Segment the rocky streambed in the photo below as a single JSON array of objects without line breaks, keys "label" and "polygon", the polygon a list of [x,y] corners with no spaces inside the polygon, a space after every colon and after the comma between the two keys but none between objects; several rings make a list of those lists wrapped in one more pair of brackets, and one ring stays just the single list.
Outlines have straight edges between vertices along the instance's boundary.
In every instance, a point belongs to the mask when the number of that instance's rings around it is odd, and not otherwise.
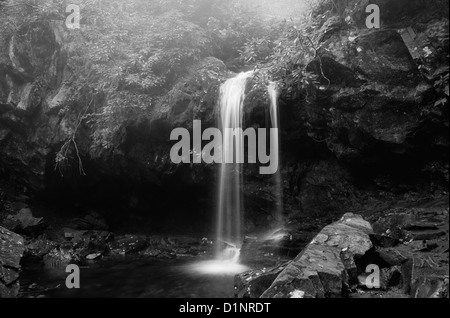
[{"label": "rocky streambed", "polygon": [[347,213],[338,221],[323,228],[295,259],[278,266],[251,271],[236,276],[235,283],[237,288],[236,296],[246,298],[338,298],[342,297],[359,298],[449,298],[449,219],[448,196],[443,198],[408,204],[404,203],[380,213],[374,213],[366,218],[373,220],[372,224],[359,215]]},{"label": "rocky streambed", "polygon": [[[448,298],[449,262],[449,215],[448,194],[433,197],[402,201],[377,210],[362,210],[357,213],[347,213],[334,223],[324,219],[291,220],[283,227],[262,233],[248,234],[241,251],[241,261],[252,270],[238,275],[204,275],[191,270],[195,263],[214,258],[213,241],[207,238],[184,235],[158,235],[113,233],[100,213],[91,212],[82,217],[68,219],[57,223],[49,218],[35,217],[25,197],[15,196],[15,202],[4,200],[9,212],[1,214],[0,237],[0,297],[185,297],[304,298],[376,297],[383,298],[416,297]],[[68,290],[65,285],[67,274],[64,270],[69,263],[81,266],[83,287],[79,290]]]}]

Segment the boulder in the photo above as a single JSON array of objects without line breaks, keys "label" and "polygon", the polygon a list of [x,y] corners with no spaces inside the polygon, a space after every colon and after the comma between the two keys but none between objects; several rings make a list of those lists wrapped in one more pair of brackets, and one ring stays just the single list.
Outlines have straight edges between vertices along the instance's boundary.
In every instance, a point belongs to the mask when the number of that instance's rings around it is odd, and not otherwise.
[{"label": "boulder", "polygon": [[[319,77],[320,84],[313,97],[305,103],[298,103],[296,111],[299,120],[306,123],[307,134],[315,140],[324,140],[329,150],[339,158],[341,163],[345,162],[357,167],[384,165],[399,155],[411,156],[413,152],[431,145],[420,140],[414,140],[415,132],[421,129],[430,129],[426,125],[424,108],[431,98],[436,98],[433,86],[423,78],[422,72],[402,36],[397,30],[385,28],[378,30],[356,29],[340,25],[331,18],[319,35],[321,44],[316,57],[306,69]],[[434,118],[444,127],[448,127],[445,111],[439,110],[438,118]],[[434,55],[442,57],[447,54],[441,52]],[[445,61],[439,61],[436,65],[445,65]],[[445,37],[445,32],[435,31],[437,33]],[[443,140],[449,139],[442,134]],[[283,98],[290,99],[289,94]],[[432,75],[436,67],[430,71]],[[443,43],[442,39],[436,42]],[[391,5],[393,1],[387,1]]]},{"label": "boulder", "polygon": [[235,298],[259,298],[271,285],[281,272],[285,269],[288,264],[283,265],[270,268],[265,268],[258,270],[251,271],[236,275],[235,278]]},{"label": "boulder", "polygon": [[48,240],[44,238],[39,238],[26,244],[26,248],[23,259],[23,263],[28,264],[36,264],[36,262],[42,261],[44,256],[48,254],[58,246],[58,244],[52,241]]},{"label": "boulder", "polygon": [[375,252],[374,252],[377,256],[379,260],[378,264],[385,267],[398,266],[403,264],[407,262],[412,257],[412,253],[405,247],[403,252],[400,248],[376,248]]},{"label": "boulder", "polygon": [[244,264],[254,264],[259,267],[264,266],[269,268],[274,266],[281,260],[286,259],[290,259],[299,254],[304,247],[310,242],[316,232],[310,232],[297,230],[293,227],[289,228],[282,228],[275,230],[271,233],[259,236],[247,236],[244,240],[243,244],[241,248],[240,259]]},{"label": "boulder", "polygon": [[278,275],[278,276],[272,284],[261,296],[261,298],[325,298],[334,298],[341,297],[345,286],[348,282],[344,265],[340,258],[340,248],[323,245],[311,244]]},{"label": "boulder", "polygon": [[100,258],[107,250],[107,244],[104,237],[92,235],[85,236],[83,241],[81,241],[75,245],[76,254],[78,255],[80,259],[95,260]]},{"label": "boulder", "polygon": [[0,298],[12,298],[18,295],[20,285],[19,280],[20,262],[24,252],[25,251],[24,240],[21,236],[2,227],[0,227]]},{"label": "boulder", "polygon": [[344,215],[339,221],[324,228],[300,254],[283,269],[271,285],[260,297],[265,298],[291,298],[295,297],[308,298],[341,297],[345,294],[349,284],[349,276],[356,273],[356,258],[361,257],[373,247],[369,235],[373,233],[371,225],[360,216],[349,213]]},{"label": "boulder", "polygon": [[22,208],[17,214],[13,215],[9,215],[4,222],[5,227],[15,232],[26,235],[35,236],[41,234],[44,229],[45,229],[46,225],[44,222],[42,217],[37,218],[33,216],[31,209],[27,208]]}]

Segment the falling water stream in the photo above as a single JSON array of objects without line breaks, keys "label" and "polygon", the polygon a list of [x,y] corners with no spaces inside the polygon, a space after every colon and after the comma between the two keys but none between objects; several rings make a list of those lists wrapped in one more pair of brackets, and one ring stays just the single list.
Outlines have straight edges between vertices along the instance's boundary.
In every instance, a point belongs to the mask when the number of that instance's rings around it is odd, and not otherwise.
[{"label": "falling water stream", "polygon": [[[241,226],[243,221],[242,166],[236,158],[244,158],[244,139],[240,130],[235,137],[229,134],[223,133],[223,139],[222,152],[223,162],[220,167],[219,184],[218,204],[217,209],[217,238],[216,259],[212,261],[197,263],[194,269],[199,272],[214,274],[235,274],[247,270],[246,266],[239,264],[239,258],[242,241],[242,231]],[[242,124],[243,114],[242,109],[245,98],[245,90],[248,79],[253,75],[253,72],[243,72],[225,82],[220,89],[219,107],[220,105],[220,116],[219,120],[222,132],[227,128],[235,129],[242,128]]]},{"label": "falling water stream", "polygon": [[[267,88],[270,100],[270,108],[271,128],[279,129],[279,112],[278,103],[279,91],[277,86],[274,82],[270,82]],[[279,168],[273,177],[274,187],[274,193],[276,205],[276,210],[275,217],[276,223],[281,223],[283,207],[282,186],[281,172]],[[279,155],[280,151],[279,138],[279,134],[274,134],[276,135],[271,135],[271,143],[277,151],[279,165],[280,167],[280,160]]]},{"label": "falling water stream", "polygon": [[[243,221],[243,193],[242,160],[245,156],[244,138],[241,130],[237,130],[235,137],[223,132],[223,145],[222,149],[223,162],[220,167],[219,194],[217,213],[217,247],[215,260],[196,264],[195,270],[203,273],[224,274],[233,274],[245,271],[247,268],[239,263],[240,250],[243,239],[242,225]],[[243,109],[246,85],[253,72],[244,72],[225,82],[222,86],[220,92],[220,121],[222,132],[227,128],[235,129],[242,128],[243,120]],[[278,89],[274,83],[270,83],[267,89],[270,99],[270,108],[271,128],[279,129],[278,106]],[[281,219],[282,207],[282,195],[281,176],[279,170],[274,176],[274,193],[276,204],[275,218],[277,222]],[[271,135],[270,143],[276,149],[278,157],[279,145],[279,135]]]},{"label": "falling water stream", "polygon": [[[239,132],[234,139],[230,134],[223,133],[223,159],[230,158],[233,163],[229,163],[224,159],[220,169],[218,210],[217,219],[217,242],[227,244],[226,255],[234,259],[231,251],[239,249],[242,241],[242,234],[241,225],[243,220],[242,183],[242,165],[238,163],[237,158],[244,158],[244,142],[243,135]],[[220,90],[221,128],[223,132],[227,128],[233,129],[242,128],[242,122],[243,114],[242,109],[245,97],[245,90],[248,79],[252,76],[253,72],[248,72],[240,74],[224,83]],[[222,258],[220,245],[218,243],[218,258]]]}]

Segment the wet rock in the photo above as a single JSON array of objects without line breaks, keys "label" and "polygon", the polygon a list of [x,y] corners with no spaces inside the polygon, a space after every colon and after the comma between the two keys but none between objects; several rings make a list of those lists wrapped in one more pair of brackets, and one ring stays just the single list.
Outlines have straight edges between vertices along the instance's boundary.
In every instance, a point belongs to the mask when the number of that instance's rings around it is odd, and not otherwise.
[{"label": "wet rock", "polygon": [[42,238],[37,238],[39,239],[33,240],[26,245],[26,250],[22,262],[25,264],[34,264],[37,262],[42,261],[44,256],[48,254],[57,247],[58,243]]},{"label": "wet rock", "polygon": [[432,254],[430,255],[415,255],[412,262],[411,277],[411,290],[410,295],[414,298],[436,298],[445,297],[448,293],[449,264],[448,255],[436,254]]},{"label": "wet rock", "polygon": [[35,218],[29,208],[22,208],[17,214],[13,215],[9,215],[4,222],[5,227],[20,234],[35,236],[41,234],[44,229],[45,229],[46,225],[43,221],[43,218]]},{"label": "wet rock", "polygon": [[88,260],[95,260],[99,259],[102,255],[102,253],[91,253],[87,255],[84,257]]},{"label": "wet rock", "polygon": [[437,239],[446,235],[447,233],[443,230],[428,230],[426,231],[416,232],[412,232],[411,235],[413,240],[420,241],[424,241]]},{"label": "wet rock", "polygon": [[[446,203],[442,203],[441,200],[433,200],[429,202],[414,208],[403,209],[402,211],[392,211],[380,217],[373,224],[373,228],[376,233],[372,238],[376,245],[386,247],[392,247],[402,243],[415,245],[415,250],[428,249],[436,245],[434,248],[440,247],[445,239],[448,235],[448,211],[442,208]],[[431,204],[436,204],[435,209],[431,209],[427,206]]]},{"label": "wet rock", "polygon": [[108,247],[111,254],[122,255],[137,253],[145,249],[148,245],[146,238],[134,235],[124,235],[126,236],[118,237],[114,242],[108,243]]},{"label": "wet rock", "polygon": [[357,64],[368,78],[379,83],[393,84],[406,83],[417,80],[418,70],[416,65],[399,33],[394,30],[381,30],[359,36],[355,41],[356,49],[356,53],[355,58],[352,62]]},{"label": "wet rock", "polygon": [[80,262],[85,259],[90,260],[95,260],[100,258],[107,250],[107,241],[108,236],[111,236],[111,233],[104,231],[80,231],[67,228],[63,229],[64,241],[58,241],[61,243],[50,241],[44,238],[33,240],[27,245],[27,250],[24,259],[24,263],[34,263],[42,261],[46,266],[53,267],[60,267],[66,265],[71,262]]},{"label": "wet rock", "polygon": [[384,248],[388,248],[393,247],[399,244],[401,242],[397,239],[392,237],[390,237],[386,235],[374,234],[370,236],[372,241],[375,246],[383,247]]},{"label": "wet rock", "polygon": [[89,260],[99,259],[107,250],[107,245],[104,239],[93,236],[84,238],[86,239],[75,245],[76,252],[80,257],[81,259],[85,258]]},{"label": "wet rock", "polygon": [[271,286],[273,282],[277,277],[285,268],[288,265],[286,264],[272,268],[264,268],[260,270],[256,270],[239,274],[235,276],[235,296],[238,298],[258,298]]},{"label": "wet rock", "polygon": [[306,232],[295,229],[295,226],[290,228],[283,228],[276,230],[264,235],[254,236],[247,236],[244,241],[241,250],[240,258],[243,263],[248,264],[254,264],[258,266],[273,267],[281,259],[291,259],[301,251],[311,240],[315,236],[314,232]]},{"label": "wet rock", "polygon": [[[355,257],[360,257],[373,247],[369,235],[373,233],[371,225],[360,216],[349,213],[343,216],[339,221],[324,228],[300,254],[284,268],[269,288],[262,294],[261,298],[279,298],[302,297],[307,298],[340,297],[344,295],[349,284],[349,274],[355,270]],[[344,251],[346,257],[341,257]]]},{"label": "wet rock", "polygon": [[51,268],[61,268],[66,266],[72,263],[78,263],[80,260],[74,251],[73,246],[70,242],[66,242],[57,247],[53,249],[47,254],[43,258],[43,262],[46,267]]},{"label": "wet rock", "polygon": [[20,262],[25,249],[24,240],[21,236],[10,231],[0,226],[0,298],[12,298],[17,296],[19,291],[19,280]]},{"label": "wet rock", "polygon": [[344,286],[348,283],[348,279],[346,275],[345,267],[340,258],[340,249],[336,247],[325,246],[320,246],[316,244],[311,244],[280,273],[272,284],[261,296],[261,298],[290,298],[295,295],[302,295],[303,298],[322,298],[326,297],[330,298],[341,297]]},{"label": "wet rock", "polygon": [[379,235],[389,238],[398,242],[403,241],[407,238],[407,233],[405,229],[407,225],[414,221],[414,215],[407,213],[391,213],[385,217],[380,218],[378,221],[373,224],[374,231]]},{"label": "wet rock", "polygon": [[444,278],[440,276],[426,276],[424,277],[420,277],[417,281],[414,287],[413,298],[449,298],[449,281],[448,277]]},{"label": "wet rock", "polygon": [[[449,270],[448,249],[448,200],[434,199],[414,204],[404,208],[400,211],[396,208],[378,217],[374,225],[374,230],[384,233],[380,236],[395,236],[397,244],[388,248],[377,246],[358,261],[362,269],[369,264],[378,265],[381,271],[381,286],[383,290],[400,292],[411,297],[427,298],[432,297],[448,297],[448,286],[446,282]],[[374,235],[371,239],[377,244],[381,238],[378,233],[378,240],[374,240]]]},{"label": "wet rock", "polygon": [[373,246],[368,235],[373,233],[372,226],[359,215],[348,213],[343,216],[338,222],[324,228],[316,237],[311,244],[324,244],[330,246],[334,246],[341,247],[341,250],[348,249],[348,251],[354,255],[362,256]]},{"label": "wet rock", "polygon": [[149,247],[144,250],[139,252],[139,254],[144,256],[151,257],[157,257],[164,253],[163,252],[161,249],[160,249],[152,247]]},{"label": "wet rock", "polygon": [[429,223],[425,222],[413,222],[409,224],[408,224],[405,226],[404,227],[405,230],[412,231],[422,231],[433,230],[437,230],[439,225],[438,223],[434,223],[430,222]]},{"label": "wet rock", "polygon": [[177,248],[173,249],[173,251],[176,255],[178,257],[182,257],[193,256],[190,253],[190,249],[188,248]]},{"label": "wet rock", "polygon": [[407,262],[412,257],[412,253],[408,251],[404,251],[403,253],[397,248],[377,248],[375,252],[380,261],[378,262],[373,262],[378,265],[383,266],[388,266],[388,267],[401,265]]}]

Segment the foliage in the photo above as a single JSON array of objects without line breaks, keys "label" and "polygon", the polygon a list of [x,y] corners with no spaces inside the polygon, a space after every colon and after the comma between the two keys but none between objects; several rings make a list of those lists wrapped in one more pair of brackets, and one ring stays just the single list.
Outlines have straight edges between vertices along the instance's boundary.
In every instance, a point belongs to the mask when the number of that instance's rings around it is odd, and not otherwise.
[{"label": "foliage", "polygon": [[262,37],[268,29],[262,20],[257,18],[256,13],[244,6],[238,1],[233,1],[226,5],[218,5],[216,14],[211,15],[207,20],[206,29],[213,43],[215,56],[223,60],[227,60],[239,57],[239,50],[242,49],[248,40]]},{"label": "foliage", "polygon": [[[92,146],[91,153],[97,153],[105,149],[113,150],[119,144],[126,126],[135,119],[149,113],[156,103],[192,65],[206,56],[215,56],[225,61],[238,57],[239,51],[249,39],[260,39],[267,30],[262,20],[257,18],[256,14],[236,0],[223,1],[219,0],[75,0],[70,3],[79,4],[81,11],[81,29],[67,31],[63,40],[67,57],[67,66],[70,75],[64,84],[71,88],[70,99],[60,113],[61,116],[74,119],[67,141],[57,155],[57,164],[64,164],[71,152],[80,153],[75,140],[80,128],[91,131]],[[66,18],[66,0],[7,0],[0,3],[0,46],[6,47],[10,37],[23,27],[37,21],[55,21],[63,25]]]},{"label": "foliage", "polygon": [[241,58],[246,62],[254,63],[257,70],[257,77],[260,81],[256,81],[255,86],[262,85],[267,85],[267,81],[277,82],[278,87],[286,94],[292,96],[307,95],[311,87],[317,84],[318,77],[306,70],[308,65],[316,56],[316,50],[313,43],[305,30],[304,25],[291,21],[285,21],[271,25],[272,32],[265,37],[248,41],[241,52]]}]

